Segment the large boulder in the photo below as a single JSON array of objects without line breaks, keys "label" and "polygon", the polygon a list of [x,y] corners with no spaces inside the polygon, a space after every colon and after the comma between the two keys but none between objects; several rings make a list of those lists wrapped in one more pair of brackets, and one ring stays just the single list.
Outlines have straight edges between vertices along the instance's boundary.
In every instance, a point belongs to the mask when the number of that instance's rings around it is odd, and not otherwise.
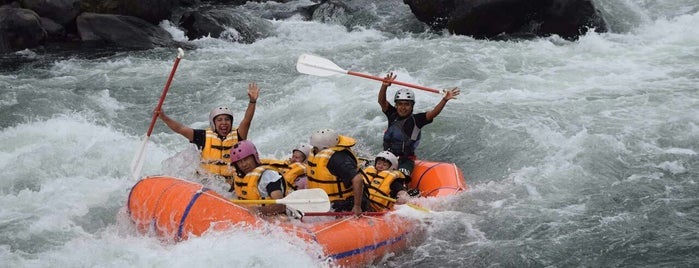
[{"label": "large boulder", "polygon": [[584,34],[592,27],[598,32],[607,32],[607,26],[600,13],[595,7],[592,0],[539,0],[535,1],[527,0],[404,0],[418,19],[426,23],[436,30],[446,29],[450,32],[455,34],[472,36],[476,38],[494,38],[502,36],[520,36],[524,35],[547,36],[555,34],[567,39],[574,39]]},{"label": "large boulder", "polygon": [[74,20],[80,12],[80,0],[21,0],[22,7],[35,11],[39,16],[48,18],[57,23],[62,25],[66,25],[74,21]]},{"label": "large boulder", "polygon": [[174,9],[180,5],[180,0],[80,0],[81,5],[81,9],[83,12],[125,15],[140,18],[152,23],[157,24],[163,20],[169,19]]},{"label": "large boulder", "polygon": [[47,33],[42,26],[40,18],[36,13],[27,9],[5,7],[0,8],[0,53],[10,52],[27,48],[34,48],[44,43],[47,37]]},{"label": "large boulder", "polygon": [[175,45],[171,35],[165,30],[142,19],[130,16],[92,13],[82,13],[76,18],[77,27],[80,38],[84,42],[95,44],[99,44],[114,45],[127,48],[142,49],[148,49],[156,47],[171,46]]},{"label": "large boulder", "polygon": [[271,27],[270,23],[262,19],[250,16],[250,15],[240,11],[232,9],[211,9],[209,10],[198,10],[185,12],[179,20],[179,25],[190,40],[197,39],[208,36],[215,38],[221,38],[242,43],[252,43],[259,38],[266,37]]}]

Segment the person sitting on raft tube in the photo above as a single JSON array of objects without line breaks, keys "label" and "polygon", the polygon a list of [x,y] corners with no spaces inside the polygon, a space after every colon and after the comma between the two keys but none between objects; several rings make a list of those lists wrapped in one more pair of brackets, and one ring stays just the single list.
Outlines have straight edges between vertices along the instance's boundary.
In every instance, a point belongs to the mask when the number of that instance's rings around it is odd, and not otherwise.
[{"label": "person sitting on raft tube", "polygon": [[310,143],[313,147],[312,153],[308,158],[307,168],[308,188],[320,188],[326,191],[331,202],[331,205],[334,211],[353,211],[355,215],[360,216],[362,212],[368,210],[368,199],[365,195],[363,179],[356,155],[351,148],[356,143],[354,139],[350,137],[339,135],[337,131],[330,129],[321,129],[313,133],[310,138]]},{"label": "person sitting on raft tube", "polygon": [[396,169],[398,165],[398,158],[392,153],[388,151],[382,151],[375,156],[374,166],[367,167],[363,170],[367,177],[366,184],[368,188],[370,202],[374,211],[381,211],[388,210],[393,208],[394,203],[384,197],[390,197],[396,200],[396,204],[405,204],[410,197],[408,194],[407,189],[404,183],[405,175]]},{"label": "person sitting on raft tube", "polygon": [[[454,99],[460,94],[460,90],[456,87],[448,90],[444,90],[444,94],[441,100],[432,110],[425,112],[413,114],[413,110],[415,102],[415,93],[411,90],[406,88],[402,88],[396,91],[394,98],[395,107],[388,102],[386,97],[387,89],[391,84],[391,82],[383,82],[378,95],[378,101],[384,114],[385,114],[388,120],[388,127],[384,133],[383,142],[383,149],[389,151],[398,156],[399,160],[398,169],[406,175],[406,182],[410,182],[410,177],[415,165],[416,156],[415,151],[420,141],[422,127],[433,122],[433,119],[438,116],[449,100]],[[393,81],[397,76],[390,72],[385,78],[386,80]]]},{"label": "person sitting on raft tube", "polygon": [[201,158],[200,169],[209,175],[222,176],[231,186],[230,192],[234,189],[232,183],[235,171],[230,165],[230,148],[239,141],[247,139],[249,129],[254,115],[256,102],[259,95],[259,88],[255,82],[249,84],[248,91],[249,102],[244,116],[237,129],[232,127],[234,116],[230,109],[226,107],[218,107],[213,109],[209,115],[209,128],[204,130],[190,128],[170,118],[163,111],[155,111],[160,119],[171,129],[175,132],[180,134],[196,145],[201,152]]},{"label": "person sitting on raft tube", "polygon": [[[285,189],[285,185],[281,175],[277,172],[275,168],[262,164],[259,157],[259,154],[253,142],[247,140],[243,140],[232,146],[230,152],[232,164],[235,168],[237,175],[234,180],[235,186],[235,193],[238,199],[245,200],[276,199],[280,199],[284,197]],[[273,204],[263,207],[257,208],[259,213],[267,215],[286,212],[286,206],[282,204]]]}]

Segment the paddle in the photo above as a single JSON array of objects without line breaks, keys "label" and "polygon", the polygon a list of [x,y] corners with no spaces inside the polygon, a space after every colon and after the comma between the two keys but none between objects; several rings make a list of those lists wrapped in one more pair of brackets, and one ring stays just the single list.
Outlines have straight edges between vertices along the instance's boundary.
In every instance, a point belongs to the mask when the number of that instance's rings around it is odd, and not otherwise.
[{"label": "paddle", "polygon": [[[303,216],[353,216],[356,214],[353,212],[345,211],[347,212],[313,212],[303,213]],[[381,216],[386,214],[388,212],[364,212],[360,215],[373,216]]]},{"label": "paddle", "polygon": [[318,56],[307,54],[303,54],[298,57],[296,68],[298,72],[318,76],[329,76],[337,74],[347,74],[384,82],[388,82],[417,89],[423,90],[435,93],[440,93],[439,90],[403,82],[392,80],[394,81],[387,80],[383,78],[369,75],[348,70],[344,70],[329,60]]},{"label": "paddle", "polygon": [[[134,179],[139,179],[139,178],[143,163],[145,154],[145,149],[149,138],[152,132],[157,119],[157,115],[158,114],[154,113],[148,130],[144,139],[131,164],[131,169],[132,175]],[[173,78],[180,60],[184,55],[184,51],[180,48],[178,48],[178,53],[173,66],[169,77],[162,92],[159,102],[156,107],[155,111],[160,111],[166,95],[168,91]]]},{"label": "paddle", "polygon": [[[413,204],[408,203],[404,204],[407,205],[412,208],[421,211],[426,212],[430,212],[430,210],[426,208],[421,207]],[[389,197],[376,193],[372,193],[372,195],[395,203],[397,200],[393,198]]]},{"label": "paddle", "polygon": [[285,197],[281,199],[248,200],[243,200],[231,199],[230,202],[241,204],[284,204],[304,213],[315,212],[327,212],[330,210],[331,206],[327,193],[323,190],[319,188],[314,188],[312,189],[303,189],[294,191]]}]

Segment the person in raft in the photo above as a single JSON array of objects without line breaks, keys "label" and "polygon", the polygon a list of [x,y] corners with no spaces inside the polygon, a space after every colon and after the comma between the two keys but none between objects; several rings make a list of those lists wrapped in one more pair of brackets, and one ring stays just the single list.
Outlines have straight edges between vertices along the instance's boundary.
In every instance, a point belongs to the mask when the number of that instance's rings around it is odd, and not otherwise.
[{"label": "person in raft", "polygon": [[[258,98],[260,89],[256,83],[253,82],[248,85],[248,92],[249,102],[244,116],[237,128],[233,128],[234,116],[230,109],[226,107],[218,107],[213,109],[209,115],[209,128],[205,129],[194,129],[186,126],[170,118],[162,111],[155,111],[160,119],[173,131],[180,134],[196,145],[201,152],[201,158],[200,169],[196,172],[200,175],[209,176],[221,176],[231,187],[229,191],[233,191],[233,186],[232,182],[236,171],[230,165],[230,156],[229,152],[233,145],[242,140],[246,140],[255,111],[256,102]],[[199,173],[201,171],[206,174]]]},{"label": "person in raft", "polygon": [[383,112],[386,116],[388,120],[388,126],[384,134],[383,141],[383,149],[391,152],[396,155],[399,159],[398,169],[406,175],[406,182],[410,182],[411,174],[414,168],[416,157],[415,151],[420,142],[421,136],[421,129],[426,125],[432,123],[434,118],[438,116],[449,100],[454,99],[461,93],[457,87],[443,91],[444,94],[440,102],[436,104],[432,110],[420,113],[413,113],[415,101],[415,94],[412,90],[405,88],[398,89],[395,93],[394,98],[395,107],[387,101],[387,90],[391,83],[397,76],[392,73],[389,73],[382,84],[378,94],[378,102]]},{"label": "person in raft", "polygon": [[359,166],[357,158],[351,147],[355,145],[356,141],[350,137],[339,135],[337,131],[330,129],[321,129],[313,133],[310,138],[310,143],[313,147],[312,153],[308,156],[307,171],[308,182],[307,184],[308,188],[321,188],[327,193],[331,202],[331,206],[334,211],[352,211],[355,215],[360,216],[362,212],[368,210],[368,198],[365,194],[363,181],[364,177]]},{"label": "person in raft", "polygon": [[307,188],[306,168],[307,156],[311,153],[312,147],[310,144],[302,143],[292,149],[292,153],[290,158],[286,160],[280,160],[264,158],[261,159],[263,165],[268,165],[275,168],[283,177],[286,183],[287,194],[294,190],[303,189]]},{"label": "person in raft", "polygon": [[287,183],[287,184],[291,184],[294,190],[299,189],[306,189],[307,187],[306,165],[308,157],[312,150],[312,145],[305,143],[301,143],[296,147],[292,150],[292,154],[289,160],[290,169],[282,175]]},{"label": "person in raft", "polygon": [[367,167],[363,170],[367,177],[366,184],[368,188],[370,202],[374,211],[382,211],[392,209],[394,202],[384,197],[390,197],[396,200],[396,204],[405,204],[410,197],[404,182],[405,177],[403,173],[397,170],[398,162],[398,158],[392,153],[388,151],[382,151],[375,156],[374,166]]},{"label": "person in raft", "polygon": [[[267,165],[263,165],[259,158],[259,154],[253,142],[248,140],[244,140],[233,145],[230,151],[230,157],[237,174],[234,180],[235,188],[235,193],[238,199],[245,200],[280,199],[284,197],[285,189],[285,184],[280,173],[274,168]],[[273,204],[265,206],[250,208],[255,212],[265,215],[272,215],[286,212],[286,206],[282,204]]]}]

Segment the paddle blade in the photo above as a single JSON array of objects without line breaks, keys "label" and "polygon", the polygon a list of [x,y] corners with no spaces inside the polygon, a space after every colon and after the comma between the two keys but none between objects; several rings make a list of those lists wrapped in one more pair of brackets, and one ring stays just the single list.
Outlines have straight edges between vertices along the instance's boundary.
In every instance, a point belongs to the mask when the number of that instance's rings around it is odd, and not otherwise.
[{"label": "paddle blade", "polygon": [[284,204],[305,213],[308,212],[326,212],[330,211],[331,206],[328,195],[324,190],[317,188],[311,189],[303,189],[291,192],[289,195],[284,198],[276,200],[276,203]]},{"label": "paddle blade", "polygon": [[150,136],[146,136],[143,141],[133,160],[132,159],[131,167],[132,177],[135,179],[139,179],[143,163],[145,150],[149,137]]},{"label": "paddle blade", "polygon": [[319,76],[329,76],[339,74],[346,74],[347,72],[329,60],[318,56],[307,54],[303,54],[298,57],[296,67],[297,71],[301,73]]}]

